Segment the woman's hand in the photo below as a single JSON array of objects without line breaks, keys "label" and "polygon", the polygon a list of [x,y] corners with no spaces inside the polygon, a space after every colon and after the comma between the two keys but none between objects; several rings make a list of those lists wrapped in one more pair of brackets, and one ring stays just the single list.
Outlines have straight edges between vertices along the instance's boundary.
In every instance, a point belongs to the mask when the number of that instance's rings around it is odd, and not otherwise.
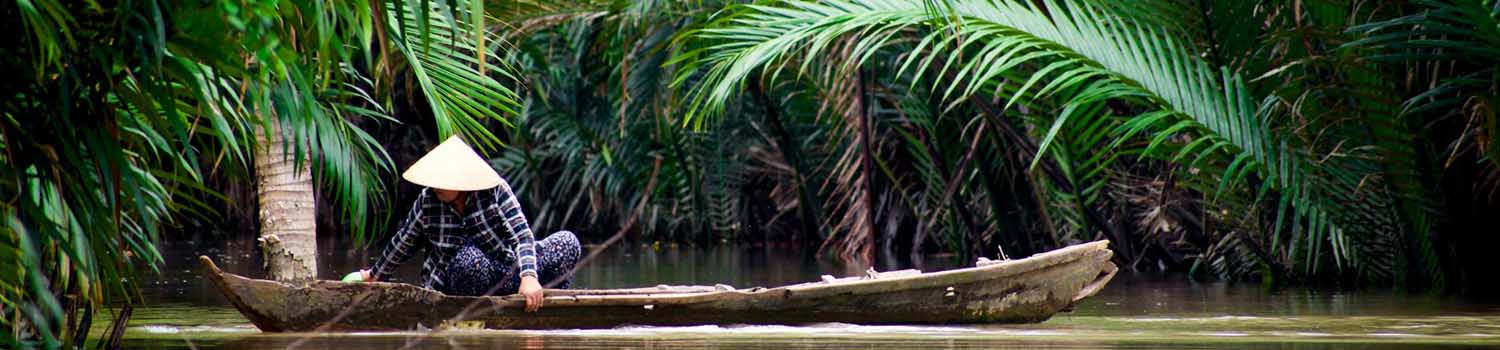
[{"label": "woman's hand", "polygon": [[526,304],[525,311],[529,312],[533,312],[542,307],[544,298],[543,289],[536,276],[523,276],[519,285],[518,292],[526,298]]},{"label": "woman's hand", "polygon": [[366,269],[363,269],[359,271],[361,274],[364,282],[372,282],[374,281],[374,277],[370,270]]}]

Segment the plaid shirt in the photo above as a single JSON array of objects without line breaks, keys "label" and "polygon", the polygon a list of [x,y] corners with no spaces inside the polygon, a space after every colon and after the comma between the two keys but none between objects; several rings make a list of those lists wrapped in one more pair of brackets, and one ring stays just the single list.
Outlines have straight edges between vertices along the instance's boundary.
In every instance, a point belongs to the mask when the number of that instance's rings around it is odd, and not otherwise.
[{"label": "plaid shirt", "polygon": [[[466,214],[460,215],[453,206],[443,203],[427,188],[423,189],[405,220],[370,271],[377,280],[389,280],[396,266],[404,262],[417,250],[427,247],[428,253],[422,266],[423,286],[429,288],[439,288],[444,286],[443,274],[453,257],[468,239],[493,259],[511,261],[519,268],[521,276],[536,276],[536,257],[533,234],[516,197],[503,179],[498,187],[488,190],[469,192],[465,199]],[[504,222],[503,228],[511,234],[503,242],[494,228]]]}]

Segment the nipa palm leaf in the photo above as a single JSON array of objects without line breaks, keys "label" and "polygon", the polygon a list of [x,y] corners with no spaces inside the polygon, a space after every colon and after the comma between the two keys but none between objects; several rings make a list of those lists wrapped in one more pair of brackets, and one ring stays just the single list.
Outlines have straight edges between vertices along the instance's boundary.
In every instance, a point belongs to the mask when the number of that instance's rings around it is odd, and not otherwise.
[{"label": "nipa palm leaf", "polygon": [[[953,1],[948,6],[954,20],[935,18],[923,1],[873,0],[869,1],[783,2],[773,6],[755,4],[736,7],[693,36],[711,44],[702,51],[684,55],[675,61],[705,72],[705,84],[691,88],[693,113],[688,123],[696,126],[722,112],[725,102],[737,96],[744,81],[765,70],[773,80],[786,62],[820,55],[839,39],[856,36],[858,51],[842,64],[857,68],[908,30],[924,34],[913,55],[904,63],[902,72],[920,76],[929,71],[956,72],[959,82],[928,76],[918,80],[933,82],[949,102],[987,94],[1001,94],[1008,104],[1052,97],[1062,91],[1073,91],[1041,140],[1042,156],[1062,129],[1083,126],[1107,113],[1085,113],[1104,101],[1123,101],[1150,109],[1119,124],[1114,140],[1143,136],[1152,140],[1144,152],[1192,167],[1209,158],[1229,164],[1217,174],[1221,193],[1255,175],[1261,182],[1258,194],[1274,194],[1279,211],[1274,230],[1291,232],[1291,256],[1301,257],[1303,271],[1319,271],[1326,247],[1340,268],[1350,253],[1347,234],[1365,231],[1358,223],[1336,220],[1343,205],[1334,199],[1351,197],[1327,192],[1350,190],[1346,188],[1326,188],[1291,139],[1275,134],[1239,75],[1209,66],[1172,35],[1078,1]],[[1174,154],[1157,154],[1157,146],[1183,134],[1194,136],[1195,141]],[[1122,142],[1098,144],[1120,148]],[[1021,72],[1021,79],[1003,79]]]}]

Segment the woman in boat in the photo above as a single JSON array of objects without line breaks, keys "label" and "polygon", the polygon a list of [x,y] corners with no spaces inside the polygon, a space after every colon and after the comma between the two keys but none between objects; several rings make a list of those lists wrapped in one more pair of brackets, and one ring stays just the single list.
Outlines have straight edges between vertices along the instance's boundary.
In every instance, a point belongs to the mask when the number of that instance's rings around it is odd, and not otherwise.
[{"label": "woman in boat", "polygon": [[[581,251],[580,243],[570,231],[560,231],[535,242],[529,223],[508,183],[483,159],[455,135],[444,142],[417,161],[401,176],[406,180],[425,187],[414,203],[408,215],[380,256],[369,269],[359,271],[364,281],[389,280],[394,270],[417,250],[426,248],[427,253],[422,266],[423,286],[451,295],[504,295],[518,293],[526,297],[526,311],[535,311],[543,305],[543,282],[563,278],[554,288],[567,289],[571,284],[571,276],[565,276],[577,262]],[[501,236],[498,230],[505,230],[509,235]]]}]

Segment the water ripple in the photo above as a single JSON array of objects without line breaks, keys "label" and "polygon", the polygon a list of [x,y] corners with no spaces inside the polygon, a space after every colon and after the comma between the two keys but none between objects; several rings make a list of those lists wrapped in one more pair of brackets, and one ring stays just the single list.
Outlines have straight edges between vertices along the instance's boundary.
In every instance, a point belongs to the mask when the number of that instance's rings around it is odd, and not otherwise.
[{"label": "water ripple", "polygon": [[250,325],[222,326],[189,326],[189,327],[169,325],[143,325],[145,326],[131,327],[129,328],[149,334],[166,334],[189,333],[258,333],[258,329]]}]

